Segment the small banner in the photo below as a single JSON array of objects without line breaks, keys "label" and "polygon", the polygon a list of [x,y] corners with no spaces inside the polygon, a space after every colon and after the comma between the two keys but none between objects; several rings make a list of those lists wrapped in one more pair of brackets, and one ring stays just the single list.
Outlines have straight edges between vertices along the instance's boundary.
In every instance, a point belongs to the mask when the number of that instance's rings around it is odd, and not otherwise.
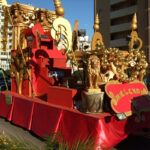
[{"label": "small banner", "polygon": [[5,103],[9,105],[13,104],[12,103],[12,96],[7,94],[5,96]]},{"label": "small banner", "polygon": [[105,90],[107,94],[111,99],[111,106],[115,113],[125,113],[127,117],[128,116],[132,115],[132,99],[139,96],[146,95],[148,94],[148,91],[144,83],[139,81],[132,83],[123,83],[125,84],[120,83],[117,81],[111,81],[105,86]]}]

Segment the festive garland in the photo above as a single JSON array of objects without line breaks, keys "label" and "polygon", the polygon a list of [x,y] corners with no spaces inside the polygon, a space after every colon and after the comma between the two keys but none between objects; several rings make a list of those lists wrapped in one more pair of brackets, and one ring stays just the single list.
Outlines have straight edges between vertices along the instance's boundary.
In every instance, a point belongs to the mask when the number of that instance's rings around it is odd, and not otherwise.
[{"label": "festive garland", "polygon": [[[128,53],[126,51],[126,53],[116,48],[108,48],[110,49],[105,49],[102,51],[102,55],[100,59],[101,61],[101,63],[102,71],[113,70],[111,71],[115,72],[117,79],[122,82],[130,82],[136,80],[142,80],[144,75],[146,71],[146,69],[148,65],[145,58],[146,58],[144,51],[136,49],[130,49]],[[126,72],[129,68],[130,69],[130,73],[129,74]]]}]

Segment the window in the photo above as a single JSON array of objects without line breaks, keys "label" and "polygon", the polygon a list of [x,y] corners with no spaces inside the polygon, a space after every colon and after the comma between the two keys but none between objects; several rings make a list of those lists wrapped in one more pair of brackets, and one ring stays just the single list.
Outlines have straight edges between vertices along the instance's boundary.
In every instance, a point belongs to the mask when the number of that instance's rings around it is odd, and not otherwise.
[{"label": "window", "polygon": [[9,30],[12,30],[12,26],[11,27],[10,25]]},{"label": "window", "polygon": [[10,49],[13,47],[10,45],[9,48]]},{"label": "window", "polygon": [[137,4],[137,0],[131,0],[130,2],[130,6],[133,6]]},{"label": "window", "polygon": [[102,10],[100,8],[98,11],[99,16],[102,12]]},{"label": "window", "polygon": [[11,37],[12,35],[12,33],[9,33],[8,36]]}]

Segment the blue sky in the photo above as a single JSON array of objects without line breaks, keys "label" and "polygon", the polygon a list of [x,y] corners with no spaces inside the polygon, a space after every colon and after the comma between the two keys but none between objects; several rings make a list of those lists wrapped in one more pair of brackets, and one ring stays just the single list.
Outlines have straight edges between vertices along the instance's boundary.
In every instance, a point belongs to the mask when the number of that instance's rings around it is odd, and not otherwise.
[{"label": "blue sky", "polygon": [[[61,0],[62,4],[62,5],[65,9],[65,17],[71,24],[72,28],[73,28],[75,20],[78,20],[79,22],[79,29],[86,29],[87,34],[91,40],[93,32],[94,16],[94,0]],[[44,8],[50,10],[54,10],[54,4],[53,0],[7,0],[7,3],[10,4],[14,3],[15,2],[19,2],[25,4],[30,4],[36,7],[40,8]]]}]

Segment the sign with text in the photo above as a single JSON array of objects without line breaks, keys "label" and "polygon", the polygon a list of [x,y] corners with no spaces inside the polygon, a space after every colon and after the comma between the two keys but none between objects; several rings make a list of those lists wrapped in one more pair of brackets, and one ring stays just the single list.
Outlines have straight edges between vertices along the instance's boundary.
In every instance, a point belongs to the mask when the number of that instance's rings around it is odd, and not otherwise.
[{"label": "sign with text", "polygon": [[142,82],[137,82],[139,81],[132,83],[123,83],[125,84],[120,83],[117,81],[111,81],[105,86],[105,90],[107,94],[111,99],[111,106],[114,111],[114,112],[119,113],[124,113],[128,116],[130,116],[132,113],[131,102],[134,97],[137,97],[143,95],[147,95],[148,93],[148,91],[144,83]]}]

